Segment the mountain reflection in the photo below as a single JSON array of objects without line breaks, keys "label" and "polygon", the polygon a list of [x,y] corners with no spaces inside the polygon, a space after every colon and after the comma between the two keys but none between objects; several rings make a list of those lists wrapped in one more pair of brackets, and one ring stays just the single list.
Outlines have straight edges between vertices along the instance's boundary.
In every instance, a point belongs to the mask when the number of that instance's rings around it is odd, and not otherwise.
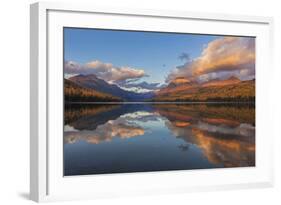
[{"label": "mountain reflection", "polygon": [[210,162],[214,164],[223,164],[224,167],[251,166],[255,166],[255,130],[254,123],[255,125],[254,108],[250,106],[218,106],[196,105],[187,106],[185,105],[165,105],[163,106],[157,106],[159,113],[167,118],[166,126],[172,131],[173,135],[184,140],[185,142],[194,144],[201,149],[201,150]]},{"label": "mountain reflection", "polygon": [[121,139],[132,138],[130,137],[140,136],[144,134],[144,129],[141,127],[131,123],[126,120],[126,119],[122,117],[115,120],[110,120],[106,123],[104,125],[100,125],[93,131],[89,130],[85,130],[79,131],[69,128],[71,129],[68,131],[68,127],[66,125],[65,131],[65,135],[64,137],[65,143],[74,143],[78,140],[84,140],[88,142],[89,143],[97,144],[104,141],[108,142],[110,141],[115,137],[120,137]]},{"label": "mountain reflection", "polygon": [[[242,104],[237,105],[188,104],[117,104],[115,105],[69,105],[65,107],[65,116],[64,139],[64,144],[74,144],[80,141],[84,141],[88,143],[97,145],[104,142],[108,142],[113,143],[113,139],[126,140],[130,138],[139,138],[147,141],[147,143],[157,143],[157,141],[152,141],[153,137],[145,138],[146,133],[153,133],[153,126],[158,126],[160,130],[168,136],[170,140],[175,140],[177,149],[183,151],[187,154],[193,151],[192,146],[201,152],[206,160],[215,167],[230,167],[255,166],[255,106]],[[203,164],[197,167],[204,168]],[[172,142],[170,146],[176,146]],[[159,141],[159,147],[162,142]],[[147,150],[143,150],[144,154]]]},{"label": "mountain reflection", "polygon": [[119,105],[98,105],[90,106],[92,105],[81,106],[75,105],[71,108],[67,108],[65,113],[67,125],[65,125],[64,132],[64,143],[74,143],[79,140],[83,140],[89,143],[97,144],[104,141],[109,142],[115,137],[120,137],[118,138],[125,139],[145,134],[145,129],[138,125],[137,122],[145,122],[150,121],[157,120],[157,116],[153,113],[148,112],[144,110],[142,111],[138,110],[139,107],[132,106],[132,109],[124,109],[124,107]]}]

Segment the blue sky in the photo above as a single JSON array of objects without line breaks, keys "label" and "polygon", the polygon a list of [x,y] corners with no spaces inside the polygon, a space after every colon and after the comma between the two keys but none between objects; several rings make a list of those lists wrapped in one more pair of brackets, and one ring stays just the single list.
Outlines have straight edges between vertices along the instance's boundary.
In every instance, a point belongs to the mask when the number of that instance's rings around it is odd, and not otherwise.
[{"label": "blue sky", "polygon": [[72,61],[82,65],[97,60],[104,63],[110,63],[118,67],[128,66],[129,67],[139,69],[143,69],[150,77],[143,77],[137,81],[140,82],[145,81],[150,83],[155,82],[164,83],[171,70],[180,65],[186,63],[178,57],[183,53],[187,53],[190,57],[192,59],[199,57],[204,47],[205,47],[212,41],[220,37],[219,36],[191,34],[182,34],[170,33],[123,31],[106,30],[90,29],[64,28],[64,61]]}]

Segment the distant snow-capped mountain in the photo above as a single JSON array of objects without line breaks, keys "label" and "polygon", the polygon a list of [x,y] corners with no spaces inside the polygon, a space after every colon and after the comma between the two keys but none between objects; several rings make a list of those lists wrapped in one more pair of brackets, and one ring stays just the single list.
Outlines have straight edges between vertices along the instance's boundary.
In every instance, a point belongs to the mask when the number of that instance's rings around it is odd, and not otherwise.
[{"label": "distant snow-capped mountain", "polygon": [[70,81],[74,82],[82,87],[95,89],[97,91],[109,94],[124,99],[122,100],[131,101],[144,101],[148,99],[150,99],[154,97],[154,92],[140,92],[141,91],[139,88],[138,92],[131,90],[125,90],[125,89],[114,84],[110,84],[94,75],[95,74],[91,74],[89,75],[80,75],[74,76],[69,78]]}]

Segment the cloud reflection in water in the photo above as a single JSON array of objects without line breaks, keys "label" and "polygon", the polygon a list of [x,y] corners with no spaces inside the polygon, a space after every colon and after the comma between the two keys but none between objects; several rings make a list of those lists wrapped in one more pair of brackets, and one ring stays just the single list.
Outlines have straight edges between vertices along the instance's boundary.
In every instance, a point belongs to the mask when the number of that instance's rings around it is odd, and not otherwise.
[{"label": "cloud reflection in water", "polygon": [[[104,108],[108,105],[83,107],[83,111],[72,109],[66,110],[66,112],[72,112],[71,119],[67,119],[64,130],[64,144],[74,144],[80,141],[84,141],[90,144],[97,145],[103,142],[108,142],[113,143],[114,139],[126,140],[138,137],[139,140],[146,141],[147,145],[157,143],[157,139],[153,139],[146,135],[153,135],[156,131],[152,124],[157,124],[157,129],[164,133],[170,141],[163,149],[175,150],[176,149],[186,154],[174,154],[179,157],[174,161],[180,162],[182,157],[182,166],[189,170],[185,155],[196,156],[202,153],[206,160],[215,167],[234,167],[255,166],[255,124],[254,107],[248,106],[223,106],[189,105],[120,105],[109,108]],[[165,157],[171,157],[174,153],[164,152],[165,156],[160,159],[154,159],[165,164]],[[143,156],[150,151],[151,147],[139,148],[138,152],[143,152]],[[204,163],[196,162],[200,168],[212,168]],[[161,144],[164,138],[158,142],[161,150]],[[76,118],[73,118],[73,113],[77,114]]]}]

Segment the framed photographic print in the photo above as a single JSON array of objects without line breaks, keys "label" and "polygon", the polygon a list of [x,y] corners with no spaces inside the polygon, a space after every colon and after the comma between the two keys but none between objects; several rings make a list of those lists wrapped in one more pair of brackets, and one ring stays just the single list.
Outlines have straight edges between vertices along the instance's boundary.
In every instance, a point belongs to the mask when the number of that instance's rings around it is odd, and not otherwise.
[{"label": "framed photographic print", "polygon": [[40,201],[63,200],[148,194],[273,186],[272,147],[273,142],[270,123],[271,115],[265,108],[269,106],[270,73],[272,69],[272,19],[267,17],[259,17],[206,14],[178,11],[167,11],[97,8],[93,5],[46,3],[31,4],[31,169],[30,196],[32,200]]}]

